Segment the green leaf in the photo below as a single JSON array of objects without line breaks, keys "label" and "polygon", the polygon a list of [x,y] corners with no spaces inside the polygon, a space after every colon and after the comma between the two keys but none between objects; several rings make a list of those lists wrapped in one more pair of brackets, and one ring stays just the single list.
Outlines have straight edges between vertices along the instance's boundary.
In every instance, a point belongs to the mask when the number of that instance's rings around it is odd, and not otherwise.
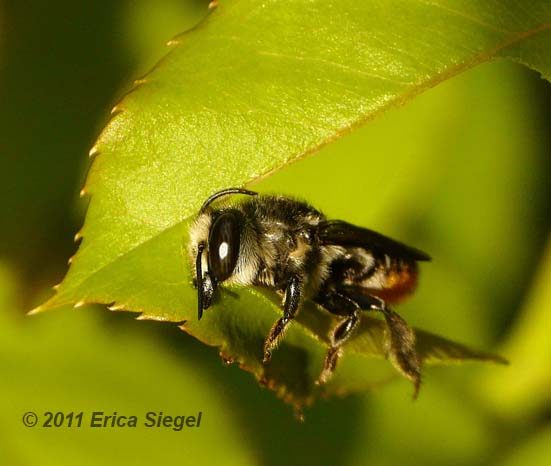
[{"label": "green leaf", "polygon": [[[540,0],[523,6],[504,1],[452,5],[448,2],[395,1],[378,4],[347,1],[269,2],[238,1],[222,3],[200,26],[174,40],[171,52],[114,108],[114,115],[91,152],[96,155],[84,191],[93,196],[81,234],[84,238],[74,262],[55,296],[37,310],[75,303],[97,302],[111,304],[113,308],[141,312],[143,318],[185,322],[184,328],[202,341],[222,347],[222,351],[299,404],[311,399],[312,381],[320,368],[329,327],[334,324],[333,318],[318,310],[304,311],[272,363],[266,370],[258,363],[262,341],[279,312],[278,304],[257,290],[226,292],[201,324],[195,322],[196,294],[191,285],[190,261],[186,253],[188,223],[206,197],[220,188],[246,185],[297,159],[307,155],[394,106],[401,105],[427,89],[479,63],[505,56],[532,66],[547,78],[551,73],[547,50],[551,35],[551,5]],[[365,365],[377,361],[364,356],[384,355],[384,336],[378,321],[366,319],[365,331],[349,344],[350,350],[332,383],[322,390],[329,392],[343,391],[355,384],[342,376],[357,356]],[[442,360],[487,357],[420,333],[417,338],[432,360]]]}]

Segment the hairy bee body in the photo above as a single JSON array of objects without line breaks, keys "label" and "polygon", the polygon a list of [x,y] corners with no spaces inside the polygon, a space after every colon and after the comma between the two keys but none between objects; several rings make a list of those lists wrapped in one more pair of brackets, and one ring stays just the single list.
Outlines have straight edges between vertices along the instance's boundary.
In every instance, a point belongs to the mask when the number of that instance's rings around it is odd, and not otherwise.
[{"label": "hairy bee body", "polygon": [[[417,280],[417,261],[430,259],[426,254],[372,231],[340,221],[327,220],[323,214],[306,203],[282,196],[257,195],[253,192],[237,189],[230,189],[214,194],[204,205],[190,230],[190,256],[195,260],[199,315],[210,306],[216,289],[221,283],[269,287],[283,294],[284,316],[273,326],[265,343],[264,362],[269,362],[272,351],[282,337],[287,326],[294,317],[304,299],[313,300],[330,312],[347,317],[335,330],[320,381],[324,382],[332,373],[340,356],[342,343],[348,338],[358,323],[360,310],[375,310],[383,313],[394,338],[391,342],[398,368],[419,386],[419,366],[414,348],[414,334],[405,322],[385,305],[398,302],[414,291]],[[242,202],[213,208],[211,204],[219,197],[236,193],[247,194],[251,196]]]}]

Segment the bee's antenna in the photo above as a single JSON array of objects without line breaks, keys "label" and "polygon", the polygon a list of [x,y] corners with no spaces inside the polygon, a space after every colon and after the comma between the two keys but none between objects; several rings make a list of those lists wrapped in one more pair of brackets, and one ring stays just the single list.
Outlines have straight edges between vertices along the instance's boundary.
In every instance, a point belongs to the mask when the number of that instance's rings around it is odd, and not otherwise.
[{"label": "bee's antenna", "polygon": [[200,243],[198,246],[198,251],[196,259],[196,272],[197,278],[198,300],[198,320],[200,320],[202,316],[203,312],[203,287],[202,264],[202,254],[205,247],[205,243]]},{"label": "bee's antenna", "polygon": [[230,194],[244,194],[254,196],[258,194],[258,193],[240,188],[227,188],[229,189],[222,190],[213,194],[205,201],[200,210],[199,213],[203,213],[204,211],[212,202],[220,197]]}]

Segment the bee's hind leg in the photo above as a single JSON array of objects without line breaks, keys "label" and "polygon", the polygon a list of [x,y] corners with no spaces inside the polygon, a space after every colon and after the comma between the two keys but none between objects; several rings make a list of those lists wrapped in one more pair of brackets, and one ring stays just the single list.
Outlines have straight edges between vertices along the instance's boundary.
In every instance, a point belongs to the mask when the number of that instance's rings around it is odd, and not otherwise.
[{"label": "bee's hind leg", "polygon": [[333,292],[315,300],[321,305],[332,313],[346,316],[346,319],[336,326],[331,337],[331,344],[326,355],[323,368],[315,384],[324,384],[331,377],[342,354],[342,345],[350,336],[359,323],[359,316],[360,306],[355,302],[349,298],[336,292]]},{"label": "bee's hind leg", "polygon": [[421,381],[419,360],[415,348],[415,334],[409,325],[395,312],[390,309],[382,299],[349,289],[343,291],[334,291],[317,298],[316,302],[334,314],[347,315],[346,319],[335,328],[331,340],[331,345],[326,356],[323,369],[316,383],[321,384],[327,382],[335,370],[338,361],[342,353],[342,345],[350,336],[359,323],[359,310],[372,310],[381,312],[384,316],[390,335],[390,357],[392,364],[414,384],[414,398],[417,396]]},{"label": "bee's hind leg", "polygon": [[381,312],[384,316],[390,335],[390,348],[389,355],[391,361],[396,368],[414,384],[414,398],[416,398],[421,384],[420,365],[419,359],[415,347],[415,334],[412,328],[407,324],[405,320],[387,306],[384,300],[375,296],[371,296],[355,292],[351,289],[349,290],[351,298],[359,304],[363,310],[373,310]]}]

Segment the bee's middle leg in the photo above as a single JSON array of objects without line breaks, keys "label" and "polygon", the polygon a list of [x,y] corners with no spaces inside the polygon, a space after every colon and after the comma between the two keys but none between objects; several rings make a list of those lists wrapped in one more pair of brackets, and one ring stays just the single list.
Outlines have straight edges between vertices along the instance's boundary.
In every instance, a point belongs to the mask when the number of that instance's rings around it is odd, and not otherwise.
[{"label": "bee's middle leg", "polygon": [[264,343],[263,364],[267,364],[270,362],[273,349],[276,348],[283,336],[290,322],[295,316],[302,299],[302,281],[299,276],[293,275],[290,279],[286,289],[283,307],[284,307],[284,313],[282,318],[278,319],[271,329]]},{"label": "bee's middle leg", "polygon": [[323,384],[331,377],[342,354],[342,345],[351,335],[359,323],[359,318],[360,306],[355,302],[349,298],[337,292],[333,292],[315,300],[332,313],[347,316],[344,320],[336,326],[331,337],[331,343],[324,361],[324,366],[315,384]]}]

